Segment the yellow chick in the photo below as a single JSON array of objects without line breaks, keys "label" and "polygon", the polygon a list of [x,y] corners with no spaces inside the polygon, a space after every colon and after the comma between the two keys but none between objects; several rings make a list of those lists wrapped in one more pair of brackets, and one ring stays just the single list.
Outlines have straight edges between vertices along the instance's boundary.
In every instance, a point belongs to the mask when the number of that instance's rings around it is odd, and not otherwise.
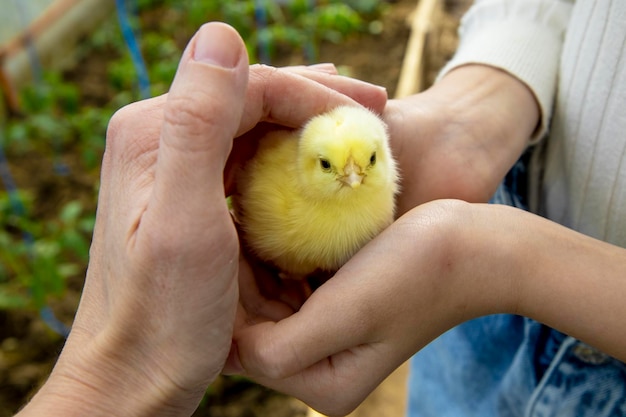
[{"label": "yellow chick", "polygon": [[245,241],[251,251],[262,260],[274,264],[286,277],[301,278],[320,270],[330,272],[336,271],[366,243],[393,222],[399,177],[396,164],[389,146],[386,126],[377,115],[362,107],[342,106],[313,118],[300,131],[273,131],[260,140],[258,152],[243,169],[237,180],[238,193],[232,199],[235,214]]}]

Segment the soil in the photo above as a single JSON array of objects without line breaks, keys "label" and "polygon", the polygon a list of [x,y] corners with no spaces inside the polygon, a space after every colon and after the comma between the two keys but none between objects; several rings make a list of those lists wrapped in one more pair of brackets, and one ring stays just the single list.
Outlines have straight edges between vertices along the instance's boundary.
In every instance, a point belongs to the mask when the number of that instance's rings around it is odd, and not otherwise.
[{"label": "soil", "polygon": [[[63,339],[48,328],[36,313],[0,311],[0,417],[12,416],[37,389],[48,375],[63,344]],[[339,44],[326,43],[320,46],[318,62],[335,62],[343,73],[386,87],[390,97],[394,96],[410,31],[409,18],[416,4],[416,0],[400,0],[389,3],[383,15],[371,28],[371,32],[352,37]],[[208,394],[194,416],[231,417],[305,417],[308,408],[299,401],[259,386],[243,378],[221,377],[209,389]],[[36,172],[50,172],[41,167],[52,163],[32,155],[30,160],[22,160],[13,167],[19,183],[35,190],[38,200],[42,202],[38,211],[52,213],[64,202],[71,200],[79,189],[84,195],[93,195],[93,178],[82,174],[72,175],[55,179],[38,177]],[[438,22],[438,41],[426,51],[427,67],[425,76],[426,84],[432,83],[436,73],[451,56],[456,46],[456,29],[459,17],[467,6],[468,0],[448,0]],[[82,83],[84,91],[96,98],[104,93],[93,88],[105,76],[101,57],[90,57],[90,61],[81,63],[81,73],[74,72],[77,82]],[[79,298],[82,282],[73,282],[64,300],[52,306],[56,314],[70,323]],[[302,64],[302,57],[296,54],[280,57],[273,64],[277,66]]]}]

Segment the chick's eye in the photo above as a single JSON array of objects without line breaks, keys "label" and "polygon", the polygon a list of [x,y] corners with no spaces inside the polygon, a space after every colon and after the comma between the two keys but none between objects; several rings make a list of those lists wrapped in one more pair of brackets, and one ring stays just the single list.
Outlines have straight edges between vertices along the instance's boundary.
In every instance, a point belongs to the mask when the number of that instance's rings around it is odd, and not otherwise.
[{"label": "chick's eye", "polygon": [[376,152],[375,152],[371,155],[370,160],[370,165],[374,165],[376,162]]},{"label": "chick's eye", "polygon": [[331,165],[329,161],[327,159],[321,158],[320,159],[320,165],[322,169],[322,170],[327,171],[331,169]]}]

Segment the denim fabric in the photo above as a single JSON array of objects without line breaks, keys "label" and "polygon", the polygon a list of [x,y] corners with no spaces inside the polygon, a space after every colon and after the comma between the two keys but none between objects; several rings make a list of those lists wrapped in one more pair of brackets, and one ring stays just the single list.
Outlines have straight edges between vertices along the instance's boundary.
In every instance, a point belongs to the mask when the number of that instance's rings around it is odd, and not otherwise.
[{"label": "denim fabric", "polygon": [[[452,329],[431,343],[411,359],[409,382],[408,417],[611,417],[626,416],[626,365],[572,338],[530,319],[512,315],[492,315],[472,320]],[[522,158],[511,171],[491,202],[524,207],[525,173],[525,158]]]},{"label": "denim fabric", "polygon": [[508,315],[496,315],[473,320],[455,328],[443,335],[413,357],[410,366],[408,416],[413,417],[611,417],[626,416],[626,365],[570,337],[564,337],[543,375],[536,375],[535,364],[538,357],[550,353],[544,350],[537,355],[538,339],[545,326],[526,318]]}]

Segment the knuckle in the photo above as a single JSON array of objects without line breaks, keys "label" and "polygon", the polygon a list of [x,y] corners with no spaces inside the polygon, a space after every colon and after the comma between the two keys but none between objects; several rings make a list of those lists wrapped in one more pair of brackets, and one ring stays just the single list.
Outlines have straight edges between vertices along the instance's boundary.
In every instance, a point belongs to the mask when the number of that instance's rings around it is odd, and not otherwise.
[{"label": "knuckle", "polygon": [[[214,112],[210,111],[215,104],[215,100],[211,97],[207,95],[206,99],[198,97],[199,92],[195,92],[187,95],[179,95],[171,94],[168,101],[167,110],[165,113],[165,122],[174,126],[178,126],[190,130],[197,128],[202,123],[213,123],[211,115]],[[203,103],[201,106],[199,102]]]},{"label": "knuckle", "polygon": [[132,103],[125,106],[116,111],[109,120],[106,133],[106,144],[107,152],[112,153],[117,157],[121,155],[131,159],[136,156],[136,153],[127,154],[132,149],[136,152],[141,153],[156,145],[155,139],[160,133],[161,125],[162,109],[161,104],[164,97],[155,97],[155,98]]},{"label": "knuckle", "polygon": [[283,360],[270,349],[259,349],[257,360],[258,360],[259,369],[264,376],[272,380],[281,380],[290,376],[289,368]]},{"label": "knuckle", "polygon": [[271,101],[272,103],[271,95],[280,84],[276,85],[276,76],[279,72],[278,68],[262,64],[254,64],[250,71],[250,85],[261,91],[260,94],[262,108],[261,113],[263,119],[267,119],[270,117],[271,109]]},{"label": "knuckle", "polygon": [[[165,125],[173,129],[173,134],[180,138],[187,138],[191,139],[202,138],[206,138],[210,133],[222,130],[227,127],[224,123],[224,100],[204,92],[196,91],[184,96],[178,95],[170,95],[164,115],[164,119]],[[208,141],[194,141],[198,146],[205,147]],[[193,140],[192,143],[186,143],[185,146],[193,146]]]},{"label": "knuckle", "polygon": [[263,341],[248,347],[253,349],[245,349],[248,354],[243,356],[247,358],[244,364],[244,367],[250,376],[266,378],[270,380],[277,381],[287,378],[295,373],[299,368],[293,364],[298,362],[293,357],[294,350],[290,349],[286,350],[284,346],[275,339],[263,337]]},{"label": "knuckle", "polygon": [[264,64],[253,64],[250,68],[250,75],[255,78],[262,80],[263,82],[268,83],[271,79],[279,70],[278,68]]},{"label": "knuckle", "polygon": [[137,107],[136,103],[132,103],[117,110],[113,115],[109,121],[106,132],[106,138],[107,148],[111,148],[116,149],[125,137],[125,131],[134,120],[136,120],[137,113],[136,108]]}]

